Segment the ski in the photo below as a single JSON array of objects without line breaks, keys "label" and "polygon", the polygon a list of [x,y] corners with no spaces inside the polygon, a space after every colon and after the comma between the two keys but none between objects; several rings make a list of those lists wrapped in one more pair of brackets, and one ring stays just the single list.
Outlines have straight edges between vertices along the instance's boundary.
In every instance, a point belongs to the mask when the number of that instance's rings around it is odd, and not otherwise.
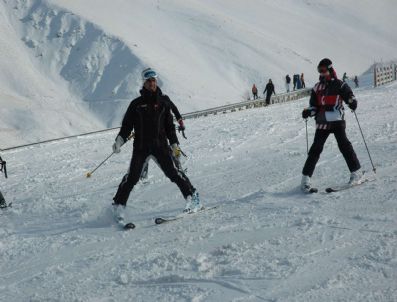
[{"label": "ski", "polygon": [[307,194],[309,194],[318,193],[318,189],[313,187],[310,187],[306,188],[302,188],[302,191]]},{"label": "ski", "polygon": [[117,219],[116,221],[117,223],[122,229],[127,230],[131,230],[135,228],[136,227],[134,223],[130,222],[127,223],[123,220],[125,219]]},{"label": "ski", "polygon": [[123,226],[123,229],[128,230],[136,229],[135,228],[135,224],[134,224],[131,222],[127,223]]},{"label": "ski", "polygon": [[12,207],[12,202],[11,202],[7,204],[5,203],[6,204],[1,204],[0,207],[0,209],[5,209],[11,207]]},{"label": "ski", "polygon": [[376,179],[374,178],[372,179],[366,178],[364,180],[363,178],[360,182],[353,184],[346,184],[338,186],[333,187],[329,187],[325,189],[326,194],[327,193],[330,193],[337,192],[349,189],[363,184],[368,182],[373,181]]},{"label": "ski", "polygon": [[308,194],[318,193],[318,189],[316,188],[310,188],[310,189],[303,191]]},{"label": "ski", "polygon": [[160,225],[158,224],[163,224],[165,223],[174,221],[188,217],[192,215],[198,214],[211,210],[215,209],[219,206],[212,206],[214,207],[203,208],[200,210],[196,212],[188,213],[182,213],[172,216],[163,217],[159,217],[155,218],[155,224]]}]

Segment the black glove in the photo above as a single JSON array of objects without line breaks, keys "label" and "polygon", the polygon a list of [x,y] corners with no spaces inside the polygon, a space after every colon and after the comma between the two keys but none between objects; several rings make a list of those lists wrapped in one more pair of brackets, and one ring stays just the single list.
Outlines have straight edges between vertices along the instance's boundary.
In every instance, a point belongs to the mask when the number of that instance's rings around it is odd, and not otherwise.
[{"label": "black glove", "polygon": [[353,111],[355,111],[357,107],[357,100],[353,97],[349,99],[348,103],[348,107]]},{"label": "black glove", "polygon": [[302,112],[302,118],[305,119],[309,118],[311,115],[312,111],[309,109],[304,109]]},{"label": "black glove", "polygon": [[178,122],[179,125],[178,128],[179,133],[180,131],[184,131],[185,129],[185,128],[184,124],[183,119],[179,119]]}]

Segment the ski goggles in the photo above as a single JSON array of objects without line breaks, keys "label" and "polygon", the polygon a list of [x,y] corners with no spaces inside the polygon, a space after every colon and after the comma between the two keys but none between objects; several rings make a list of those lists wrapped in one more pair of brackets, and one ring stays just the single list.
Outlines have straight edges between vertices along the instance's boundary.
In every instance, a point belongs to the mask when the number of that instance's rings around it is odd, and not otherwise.
[{"label": "ski goggles", "polygon": [[145,81],[151,79],[151,78],[155,79],[159,76],[157,74],[154,70],[150,69],[147,69],[142,72],[142,77],[143,81]]},{"label": "ski goggles", "polygon": [[318,67],[318,71],[320,75],[328,75],[330,72],[328,68],[326,67]]}]

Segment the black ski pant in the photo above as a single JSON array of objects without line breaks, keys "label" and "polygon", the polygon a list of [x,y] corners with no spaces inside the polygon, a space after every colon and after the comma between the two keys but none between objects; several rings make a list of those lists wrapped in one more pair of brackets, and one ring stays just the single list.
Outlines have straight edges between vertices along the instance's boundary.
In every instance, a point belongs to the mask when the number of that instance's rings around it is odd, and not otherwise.
[{"label": "black ski pant", "polygon": [[168,145],[161,147],[149,147],[142,149],[134,149],[130,165],[129,171],[123,178],[113,199],[115,204],[126,205],[129,195],[133,188],[139,180],[144,166],[148,158],[151,156],[155,159],[167,177],[173,182],[177,184],[182,193],[185,198],[194,193],[195,189],[185,174],[178,171],[173,162]]},{"label": "black ski pant", "polygon": [[303,168],[302,174],[307,176],[312,177],[315,167],[320,157],[321,152],[323,151],[323,147],[329,135],[333,133],[337,141],[339,149],[343,156],[351,173],[352,172],[359,170],[361,166],[354,150],[351,143],[348,139],[346,135],[345,128],[345,121],[333,126],[330,130],[317,129],[315,133],[314,141],[309,151],[308,157]]},{"label": "black ski pant", "polygon": [[[170,145],[169,147],[169,151],[172,159],[176,168],[177,168],[178,172],[182,173],[185,175],[183,171],[183,169],[180,162],[178,158],[174,157],[172,153],[172,149]],[[149,165],[148,160],[146,160],[143,167],[140,178],[142,180],[144,180],[148,178],[148,167]]]},{"label": "black ski pant", "polygon": [[253,100],[258,99],[258,94],[257,93],[253,93],[253,97],[255,99]]},{"label": "black ski pant", "polygon": [[271,94],[267,93],[266,96],[266,105],[270,105],[270,102],[272,94],[270,93]]}]

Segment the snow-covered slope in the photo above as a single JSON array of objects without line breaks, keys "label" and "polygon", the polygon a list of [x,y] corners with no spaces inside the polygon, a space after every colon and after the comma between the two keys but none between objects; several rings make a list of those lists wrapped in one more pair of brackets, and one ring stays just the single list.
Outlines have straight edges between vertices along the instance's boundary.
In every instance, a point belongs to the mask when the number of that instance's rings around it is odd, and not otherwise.
[{"label": "snow-covered slope", "polygon": [[292,0],[275,1],[199,0],[138,0],[134,1],[116,0],[88,0],[80,1],[58,0],[3,0],[0,4],[0,55],[0,100],[2,113],[0,138],[2,147],[12,145],[13,139],[33,141],[75,132],[84,132],[100,127],[93,117],[82,109],[79,101],[84,100],[105,126],[118,126],[122,114],[131,98],[137,96],[140,85],[140,72],[144,67],[151,66],[157,69],[164,89],[184,112],[212,107],[245,99],[254,81],[261,92],[269,77],[275,82],[277,93],[284,90],[282,82],[285,75],[304,72],[309,86],[317,78],[315,65],[324,55],[332,58],[339,73],[346,71],[348,75],[361,74],[375,60],[395,59],[397,37],[394,32],[397,23],[394,13],[397,9],[397,1],[358,1]]},{"label": "snow-covered slope", "polygon": [[[220,206],[219,210],[161,226],[153,225],[153,216],[179,212],[185,204],[176,186],[164,177],[154,163],[150,163],[150,185],[139,184],[131,195],[128,207],[129,216],[138,226],[136,230],[128,232],[118,230],[111,222],[110,203],[117,186],[128,166],[132,145],[127,143],[120,155],[115,156],[88,180],[84,175],[110,153],[115,133],[101,134],[3,153],[9,165],[9,179],[1,182],[1,189],[7,200],[14,203],[14,207],[0,212],[0,301],[309,301],[396,301],[397,297],[397,159],[397,103],[397,83],[386,87],[357,91],[359,106],[357,113],[378,171],[378,180],[347,191],[328,195],[322,193],[306,196],[299,193],[300,172],[306,156],[305,125],[300,116],[301,109],[307,105],[307,100],[194,120],[187,120],[188,141],[182,140],[182,147],[189,157],[184,165],[192,182],[198,189],[205,204]],[[348,181],[348,171],[334,138],[330,136],[313,178],[319,188]],[[365,170],[370,171],[371,167],[354,116],[347,111],[348,135]],[[312,141],[314,130],[312,121],[309,125],[309,135]]]},{"label": "snow-covered slope", "polygon": [[[86,105],[78,98],[69,92],[67,82],[55,71],[43,69],[47,65],[39,64],[36,54],[31,53],[21,39],[18,28],[5,8],[6,5],[12,5],[11,1],[7,4],[3,0],[0,4],[0,124],[0,149],[27,141],[37,141],[41,139],[63,136],[74,133],[79,133],[104,127],[102,123],[93,115],[89,111]],[[33,43],[30,39],[26,44]]]}]

